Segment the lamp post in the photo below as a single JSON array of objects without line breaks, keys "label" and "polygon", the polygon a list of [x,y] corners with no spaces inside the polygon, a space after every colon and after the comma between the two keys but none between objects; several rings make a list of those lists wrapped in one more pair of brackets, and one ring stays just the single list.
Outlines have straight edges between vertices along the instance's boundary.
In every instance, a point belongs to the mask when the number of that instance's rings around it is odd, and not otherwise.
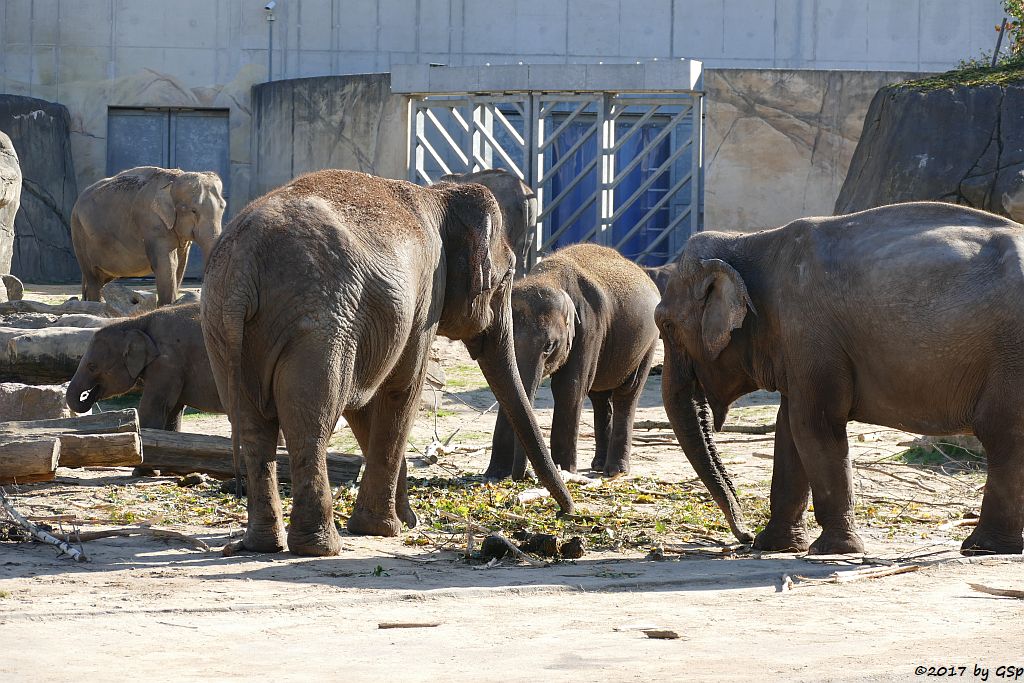
[{"label": "lamp post", "polygon": [[271,0],[264,7],[268,30],[268,81],[273,81],[273,22],[276,20],[273,11],[276,6],[276,0]]}]

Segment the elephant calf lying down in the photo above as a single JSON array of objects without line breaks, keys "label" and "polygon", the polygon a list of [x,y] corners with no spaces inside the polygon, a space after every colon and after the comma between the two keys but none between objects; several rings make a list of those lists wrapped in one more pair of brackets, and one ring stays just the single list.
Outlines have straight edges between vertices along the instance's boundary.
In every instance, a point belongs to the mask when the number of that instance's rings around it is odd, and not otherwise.
[{"label": "elephant calf lying down", "polygon": [[72,411],[88,412],[96,402],[131,391],[139,379],[143,379],[143,391],[139,408],[140,426],[148,428],[178,430],[185,405],[207,412],[224,413],[210,366],[199,318],[199,303],[191,303],[164,307],[152,312],[108,325],[97,330],[67,390],[67,402]]},{"label": "elephant calf lying down", "polygon": [[[515,348],[519,373],[529,395],[533,398],[543,377],[550,375],[555,404],[551,433],[551,452],[555,463],[565,470],[577,471],[576,441],[584,398],[590,396],[595,413],[596,456],[590,467],[611,475],[628,472],[634,413],[649,372],[658,337],[653,313],[660,299],[656,285],[643,270],[613,250],[593,244],[577,244],[561,250],[544,259],[527,277],[513,284],[512,307]],[[487,477],[524,476],[526,461],[504,413],[499,409],[493,440],[491,460]]]},{"label": "elephant calf lying down", "polygon": [[988,455],[988,475],[978,526],[962,544],[962,553],[1022,553],[1024,538],[1024,226],[994,215],[948,204],[922,202],[887,206],[847,215],[799,220],[780,228],[747,235],[706,232],[691,237],[655,313],[665,344],[663,394],[666,410],[685,453],[723,511],[738,539],[749,540],[731,482],[717,454],[710,424],[720,429],[731,401],[758,388],[783,394],[777,420],[769,523],[753,542],[763,550],[807,550],[804,516],[810,493],[822,532],[809,551],[820,554],[862,552],[864,546],[854,527],[854,491],[846,432],[847,421],[857,420],[929,435],[977,434]]}]

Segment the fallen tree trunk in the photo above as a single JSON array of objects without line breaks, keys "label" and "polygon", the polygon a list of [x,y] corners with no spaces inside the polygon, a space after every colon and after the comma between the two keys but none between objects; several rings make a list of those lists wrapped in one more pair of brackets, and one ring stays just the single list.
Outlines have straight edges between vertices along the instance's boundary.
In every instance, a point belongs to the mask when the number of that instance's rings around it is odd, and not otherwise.
[{"label": "fallen tree trunk", "polygon": [[105,317],[109,317],[110,310],[104,302],[70,300],[58,305],[54,305],[30,300],[17,300],[0,303],[0,315],[15,313],[48,313],[60,315],[75,313],[83,313]]},{"label": "fallen tree trunk", "polygon": [[10,381],[28,384],[59,384],[71,379],[95,332],[94,328],[76,328],[51,327],[46,329],[30,330],[11,328],[0,328],[0,381]]},{"label": "fallen tree trunk", "polygon": [[156,310],[158,303],[158,298],[156,293],[132,289],[113,280],[102,287],[101,295],[109,310],[123,316],[130,316]]},{"label": "fallen tree trunk", "polygon": [[126,433],[139,433],[138,413],[134,408],[124,410],[107,412],[76,417],[55,419],[0,422],[0,436],[15,436],[24,438],[48,436],[59,437],[70,434],[74,435]]},{"label": "fallen tree trunk", "polygon": [[[225,477],[233,476],[231,438],[144,428],[141,431],[145,466],[150,468],[184,473],[199,472]],[[327,470],[330,483],[334,486],[356,480],[362,464],[362,457],[354,455],[328,452],[327,457]],[[279,448],[277,454],[279,481],[290,482],[290,459],[285,449]],[[244,472],[244,459],[242,466]]]},{"label": "fallen tree trunk", "polygon": [[102,467],[135,466],[143,463],[142,445],[140,435],[133,432],[106,434],[63,434],[59,439],[61,446],[58,465],[62,467]]},{"label": "fallen tree trunk", "polygon": [[52,480],[58,463],[61,444],[58,438],[36,438],[26,439],[22,438],[0,437],[0,484],[27,483]]}]

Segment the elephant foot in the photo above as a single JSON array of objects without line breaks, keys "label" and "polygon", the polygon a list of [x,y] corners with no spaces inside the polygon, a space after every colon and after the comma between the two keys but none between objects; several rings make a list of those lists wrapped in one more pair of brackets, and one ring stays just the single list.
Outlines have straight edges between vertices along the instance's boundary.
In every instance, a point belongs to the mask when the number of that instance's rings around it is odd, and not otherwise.
[{"label": "elephant foot", "polygon": [[595,456],[591,463],[590,467],[593,471],[597,472],[604,471],[606,462],[606,458],[604,457]]},{"label": "elephant foot", "polygon": [[339,555],[342,549],[340,537],[332,522],[329,526],[310,533],[302,533],[292,530],[288,531],[287,542],[289,551],[296,555],[318,557]]},{"label": "elephant foot", "polygon": [[349,532],[355,535],[367,535],[389,537],[397,536],[401,530],[402,521],[395,514],[389,518],[385,517],[375,516],[365,510],[354,510],[346,525]]},{"label": "elephant foot", "polygon": [[765,528],[756,536],[753,542],[753,549],[772,552],[802,552],[807,551],[809,544],[806,532],[806,528],[802,523],[797,525],[781,524],[773,524],[770,520]]},{"label": "elephant foot", "polygon": [[630,469],[628,462],[616,461],[609,461],[602,467],[603,474],[607,477],[612,478],[628,474]]},{"label": "elephant foot", "polygon": [[284,528],[279,528],[269,531],[259,531],[249,528],[241,540],[225,546],[222,553],[226,557],[244,551],[259,553],[275,553],[282,552],[286,549]]},{"label": "elephant foot", "polygon": [[828,555],[859,554],[864,553],[864,546],[863,542],[857,533],[851,529],[844,528],[840,529],[825,530],[810,546],[808,550],[808,555]]},{"label": "elephant foot", "polygon": [[487,480],[492,481],[500,481],[511,477],[512,473],[511,468],[489,466],[487,470],[483,473],[483,477]]},{"label": "elephant foot", "polygon": [[132,474],[133,477],[140,477],[159,476],[162,474],[160,470],[147,467],[138,466],[133,469]]},{"label": "elephant foot", "polygon": [[410,529],[417,527],[418,522],[417,516],[410,506],[407,504],[397,506],[397,512],[399,519]]},{"label": "elephant foot", "polygon": [[1024,542],[1020,532],[1010,533],[1001,533],[989,531],[979,525],[965,540],[961,547],[961,554],[968,556],[995,554],[1009,554],[1020,555],[1024,550]]}]

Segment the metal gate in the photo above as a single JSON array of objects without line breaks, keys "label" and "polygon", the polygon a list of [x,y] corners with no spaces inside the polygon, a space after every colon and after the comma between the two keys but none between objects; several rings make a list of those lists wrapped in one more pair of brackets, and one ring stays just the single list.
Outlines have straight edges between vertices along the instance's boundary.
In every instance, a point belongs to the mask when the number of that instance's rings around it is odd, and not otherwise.
[{"label": "metal gate", "polygon": [[431,184],[441,175],[501,167],[515,173],[537,192],[539,205],[538,233],[533,243],[541,247],[530,256],[531,266],[542,255],[571,242],[591,241],[610,246],[642,265],[659,265],[677,257],[689,236],[702,228],[702,93],[695,88],[678,91],[589,91],[535,90],[462,94],[412,92],[409,178],[416,183]]},{"label": "metal gate", "polygon": [[[215,171],[222,180],[225,200],[230,204],[229,123],[227,110],[135,109],[111,108],[108,112],[107,167],[108,176],[129,168],[148,165],[192,171]],[[185,276],[189,278],[201,278],[203,270],[203,257],[197,246],[192,244]]]}]

